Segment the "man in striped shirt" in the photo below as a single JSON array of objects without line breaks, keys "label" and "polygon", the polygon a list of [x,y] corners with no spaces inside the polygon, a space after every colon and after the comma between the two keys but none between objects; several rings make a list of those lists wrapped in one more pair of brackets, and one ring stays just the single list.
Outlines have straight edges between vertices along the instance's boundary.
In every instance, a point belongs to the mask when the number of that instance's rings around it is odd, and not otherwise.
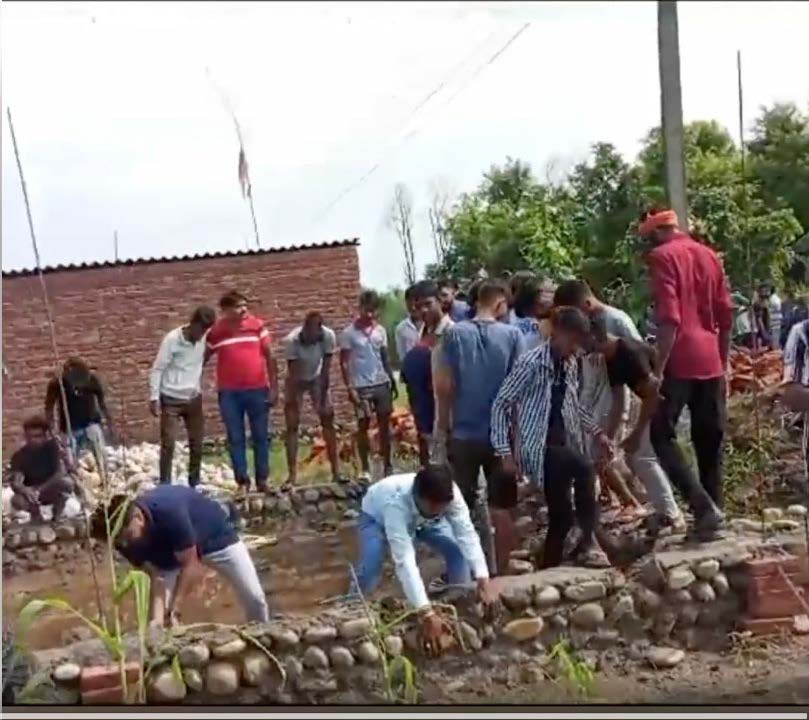
[{"label": "man in striped shirt", "polygon": [[246,296],[233,290],[220,299],[221,316],[207,335],[206,359],[212,355],[217,355],[217,383],[220,412],[227,436],[229,451],[236,481],[242,488],[248,489],[250,485],[247,463],[244,419],[246,414],[249,423],[254,455],[256,488],[260,491],[266,490],[269,476],[270,437],[269,433],[270,409],[277,397],[277,377],[271,351],[270,334],[263,320],[248,313]]},{"label": "man in striped shirt", "polygon": [[785,405],[794,412],[803,413],[803,448],[807,480],[809,481],[809,320],[804,320],[793,326],[790,330],[784,351],[784,389],[783,400]]},{"label": "man in striped shirt", "polygon": [[576,354],[586,340],[590,330],[588,318],[577,308],[561,307],[552,316],[551,338],[520,357],[503,384],[492,406],[491,425],[491,442],[505,473],[516,472],[516,463],[510,444],[510,419],[515,416],[523,472],[538,486],[544,486],[549,513],[549,524],[542,564],[544,568],[561,564],[565,540],[573,524],[574,510],[571,504],[571,486],[575,497],[575,515],[583,536],[573,556],[586,562],[591,560],[598,509],[595,494],[595,470],[585,451],[584,432],[591,435],[603,455],[610,457],[613,450],[609,438],[586,409],[578,401],[578,369]]}]

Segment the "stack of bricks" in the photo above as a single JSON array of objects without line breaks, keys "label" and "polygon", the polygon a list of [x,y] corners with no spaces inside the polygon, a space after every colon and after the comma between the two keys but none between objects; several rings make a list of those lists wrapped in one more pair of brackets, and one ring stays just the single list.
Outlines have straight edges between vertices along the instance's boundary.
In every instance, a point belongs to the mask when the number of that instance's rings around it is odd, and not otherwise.
[{"label": "stack of bricks", "polygon": [[797,624],[797,618],[807,615],[807,588],[806,584],[809,580],[801,570],[799,558],[793,555],[785,555],[780,557],[770,557],[753,559],[746,562],[745,567],[749,577],[747,589],[747,616],[741,623],[743,629],[751,632],[755,635],[768,635],[791,631]]},{"label": "stack of bricks", "polygon": [[[118,705],[126,702],[122,684],[120,665],[112,665],[90,666],[82,668],[79,684],[82,705]],[[125,664],[126,683],[130,691],[136,687],[139,679],[140,667],[136,661]]]}]

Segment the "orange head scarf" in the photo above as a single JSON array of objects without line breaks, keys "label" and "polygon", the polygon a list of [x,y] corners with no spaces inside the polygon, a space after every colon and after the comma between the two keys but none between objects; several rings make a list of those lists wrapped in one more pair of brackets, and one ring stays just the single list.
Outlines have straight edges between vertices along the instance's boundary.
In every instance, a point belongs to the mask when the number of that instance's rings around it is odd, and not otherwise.
[{"label": "orange head scarf", "polygon": [[642,223],[639,228],[639,234],[643,237],[649,236],[657,229],[661,227],[678,227],[678,218],[676,212],[672,210],[663,210],[649,215]]}]

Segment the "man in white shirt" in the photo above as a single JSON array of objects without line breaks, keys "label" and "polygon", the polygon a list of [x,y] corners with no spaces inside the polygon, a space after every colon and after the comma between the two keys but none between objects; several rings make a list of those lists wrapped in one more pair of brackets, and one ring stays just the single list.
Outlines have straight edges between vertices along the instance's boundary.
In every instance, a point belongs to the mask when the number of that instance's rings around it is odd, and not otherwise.
[{"label": "man in white shirt", "polygon": [[415,540],[420,540],[445,558],[449,584],[467,584],[475,577],[481,601],[489,607],[496,603],[497,595],[490,583],[488,568],[478,535],[471,521],[468,508],[459,489],[453,482],[449,466],[430,465],[416,473],[389,476],[370,486],[363,500],[358,526],[360,555],[356,575],[360,591],[367,596],[376,588],[381,579],[386,544],[389,548],[396,573],[409,605],[418,611],[421,617],[423,638],[428,647],[434,647],[443,630],[443,620],[432,609],[416,559]]},{"label": "man in white shirt", "polygon": [[288,484],[295,485],[297,477],[298,434],[302,401],[305,394],[309,395],[314,409],[320,420],[333,477],[336,482],[339,478],[339,471],[336,434],[334,426],[334,412],[330,397],[330,373],[332,358],[337,350],[337,340],[335,332],[323,324],[323,318],[319,312],[314,311],[307,314],[302,325],[291,331],[284,339],[285,356],[288,363],[285,394],[286,446],[288,470]]},{"label": "man in white shirt", "polygon": [[421,315],[414,296],[414,292],[415,286],[410,286],[405,292],[405,301],[408,313],[408,316],[398,323],[395,329],[395,340],[398,360],[400,367],[408,352],[419,342],[424,325]]},{"label": "man in white shirt", "polygon": [[171,483],[173,455],[177,432],[178,419],[182,419],[186,427],[189,447],[188,483],[192,488],[199,483],[204,433],[204,418],[201,391],[201,378],[204,364],[205,348],[204,337],[217,318],[215,311],[208,306],[201,306],[194,311],[188,324],[174,329],[165,335],[150,373],[150,410],[153,416],[160,418],[160,483]]}]

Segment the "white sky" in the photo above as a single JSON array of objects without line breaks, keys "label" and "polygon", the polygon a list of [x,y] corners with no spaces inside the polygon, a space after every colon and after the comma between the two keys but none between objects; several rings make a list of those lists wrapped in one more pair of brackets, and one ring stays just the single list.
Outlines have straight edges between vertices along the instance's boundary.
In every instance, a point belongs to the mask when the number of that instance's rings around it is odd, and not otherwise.
[{"label": "white sky", "polygon": [[[262,245],[279,246],[360,237],[362,282],[379,288],[401,283],[403,256],[386,218],[395,183],[406,182],[415,200],[418,266],[435,260],[425,215],[431,184],[440,181],[456,192],[474,189],[486,168],[510,155],[530,162],[541,177],[550,161],[559,173],[584,156],[591,142],[608,141],[633,156],[644,133],[660,120],[655,2],[551,3],[56,3],[3,3],[2,8],[2,268],[6,270],[35,264],[4,107],[12,108],[43,264],[113,259],[113,230],[119,230],[121,258],[243,249],[252,239],[252,223],[236,179],[238,146],[231,120],[206,75],[206,66],[231,100],[243,129]],[[743,50],[746,115],[775,100],[809,103],[809,3],[693,2],[679,4],[684,119],[715,118],[737,133],[735,52]],[[477,70],[528,21],[531,26],[490,66]],[[380,168],[324,214],[330,203],[381,160]],[[444,86],[415,113],[414,109],[444,81]]]}]

